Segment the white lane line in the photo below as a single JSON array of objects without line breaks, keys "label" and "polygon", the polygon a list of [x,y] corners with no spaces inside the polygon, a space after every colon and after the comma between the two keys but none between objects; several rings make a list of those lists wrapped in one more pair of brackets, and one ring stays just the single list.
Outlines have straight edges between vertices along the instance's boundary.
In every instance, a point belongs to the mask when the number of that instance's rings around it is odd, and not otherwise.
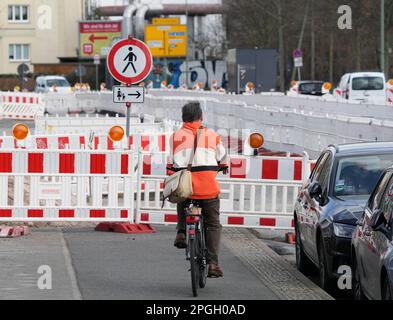
[{"label": "white lane line", "polygon": [[75,300],[81,300],[83,299],[78,285],[75,271],[72,264],[72,259],[62,231],[60,231],[60,235],[62,247],[62,250],[65,261],[65,265],[71,282],[72,292],[73,296]]}]

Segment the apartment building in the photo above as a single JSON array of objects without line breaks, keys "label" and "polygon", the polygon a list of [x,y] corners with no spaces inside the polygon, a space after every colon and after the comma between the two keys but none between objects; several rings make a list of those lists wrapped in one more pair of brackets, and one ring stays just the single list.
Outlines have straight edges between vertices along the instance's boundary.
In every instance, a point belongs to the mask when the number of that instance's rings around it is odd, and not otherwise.
[{"label": "apartment building", "polygon": [[79,37],[78,22],[82,19],[84,11],[83,4],[84,0],[0,0],[0,74],[16,74],[18,65],[22,63],[29,65],[31,71],[34,71],[34,64],[51,63],[59,63],[59,58],[76,57],[77,55]]}]

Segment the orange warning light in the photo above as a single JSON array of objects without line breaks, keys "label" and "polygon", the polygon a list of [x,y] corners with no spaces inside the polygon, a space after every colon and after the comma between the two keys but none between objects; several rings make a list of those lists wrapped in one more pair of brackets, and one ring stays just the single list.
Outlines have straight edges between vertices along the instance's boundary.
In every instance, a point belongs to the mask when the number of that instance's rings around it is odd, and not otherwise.
[{"label": "orange warning light", "polygon": [[17,124],[13,127],[12,131],[13,137],[17,140],[22,141],[20,140],[25,140],[29,134],[29,128],[24,124]]},{"label": "orange warning light", "polygon": [[118,142],[122,141],[125,135],[125,133],[124,129],[120,126],[115,126],[111,128],[109,132],[109,138],[114,142]]},{"label": "orange warning light", "polygon": [[254,133],[250,135],[249,140],[249,144],[253,149],[257,149],[261,148],[264,144],[265,141],[263,135],[259,133]]}]

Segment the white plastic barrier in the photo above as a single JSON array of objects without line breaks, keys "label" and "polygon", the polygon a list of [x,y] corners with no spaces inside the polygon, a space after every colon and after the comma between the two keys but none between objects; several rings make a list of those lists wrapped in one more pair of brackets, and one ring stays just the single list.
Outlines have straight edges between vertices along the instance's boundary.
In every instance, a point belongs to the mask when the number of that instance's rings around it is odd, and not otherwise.
[{"label": "white plastic barrier", "polygon": [[44,106],[41,99],[40,95],[32,93],[8,92],[0,92],[0,118],[10,119],[33,120],[38,116],[42,116],[44,113]]},{"label": "white plastic barrier", "polygon": [[[35,121],[35,134],[81,134],[93,132],[98,135],[106,135],[112,127],[117,125],[126,128],[126,118],[117,116],[115,117],[109,117],[108,115],[104,117],[97,115],[93,116],[89,115],[80,116],[78,115],[61,117],[57,115],[53,117],[46,116],[37,118]],[[175,127],[173,123],[166,121],[159,123],[155,123],[154,118],[155,117],[143,115],[136,115],[131,118],[131,133],[135,133],[169,131],[173,130]]]},{"label": "white plastic barrier", "polygon": [[[134,158],[131,152],[78,151],[44,151],[8,150],[0,152],[0,220],[13,222],[20,221],[92,221],[121,221],[134,223],[134,183],[135,179],[134,168]],[[103,193],[103,183],[106,179],[108,183],[108,197]],[[123,193],[119,193],[119,183],[123,183]]]}]

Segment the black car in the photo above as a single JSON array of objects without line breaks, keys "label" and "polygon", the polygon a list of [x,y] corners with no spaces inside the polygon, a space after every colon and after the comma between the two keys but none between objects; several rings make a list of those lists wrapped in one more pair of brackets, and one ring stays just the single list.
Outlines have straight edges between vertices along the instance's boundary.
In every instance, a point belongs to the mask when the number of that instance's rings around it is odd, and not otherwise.
[{"label": "black car", "polygon": [[324,88],[325,83],[321,81],[301,81],[296,85],[298,85],[298,89],[297,89],[299,94],[303,95],[322,96],[330,92]]},{"label": "black car", "polygon": [[389,168],[381,178],[369,200],[363,215],[358,224],[358,227],[352,240],[353,292],[356,299],[360,300],[366,297],[375,300],[393,300],[393,234],[392,230],[393,226],[393,168]]},{"label": "black car", "polygon": [[393,143],[367,143],[337,146],[331,146],[322,153],[308,181],[303,184],[298,196],[294,214],[296,233],[296,260],[298,269],[306,274],[315,269],[315,265],[319,269],[320,283],[322,288],[328,291],[335,288],[337,284],[337,280],[340,275],[338,271],[341,266],[351,266],[351,240],[359,219],[363,213],[368,200],[380,177],[387,168],[393,165]]}]

